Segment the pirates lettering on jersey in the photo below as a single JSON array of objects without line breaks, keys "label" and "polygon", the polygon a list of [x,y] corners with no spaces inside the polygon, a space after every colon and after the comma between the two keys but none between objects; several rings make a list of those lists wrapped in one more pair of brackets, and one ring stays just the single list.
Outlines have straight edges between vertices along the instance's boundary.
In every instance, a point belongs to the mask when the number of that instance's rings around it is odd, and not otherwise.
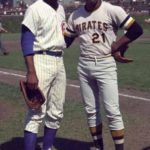
[{"label": "pirates lettering on jersey", "polygon": [[100,30],[107,31],[108,27],[108,24],[100,21],[90,21],[86,22],[83,22],[79,24],[78,23],[75,27],[78,32],[80,32],[88,30],[96,29]]}]

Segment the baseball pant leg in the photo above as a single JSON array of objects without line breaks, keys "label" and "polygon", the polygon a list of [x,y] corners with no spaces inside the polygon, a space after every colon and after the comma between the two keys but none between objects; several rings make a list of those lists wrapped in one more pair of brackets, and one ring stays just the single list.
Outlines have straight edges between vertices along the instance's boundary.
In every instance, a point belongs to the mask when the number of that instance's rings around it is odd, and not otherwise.
[{"label": "baseball pant leg", "polygon": [[[49,105],[51,102],[51,91],[54,96],[55,94],[53,88],[53,87],[58,88],[58,90],[56,90],[60,92],[60,94],[56,93],[56,95],[58,94],[60,99],[61,100],[57,100],[56,104],[60,102],[61,103],[61,107],[62,109],[62,104],[64,100],[66,82],[65,75],[65,70],[62,71],[61,75],[62,75],[61,79],[62,83],[60,83],[60,88],[58,82],[56,83],[58,84],[57,87],[56,87],[52,84],[55,82],[53,82],[56,78],[57,73],[58,75],[58,64],[64,69],[63,62],[62,58],[59,58],[59,59],[55,57],[47,55],[35,55],[34,58],[34,62],[37,76],[39,80],[39,87],[43,93],[45,97],[46,100],[44,104],[42,105],[40,110],[33,110],[29,109],[26,117],[25,126],[25,130],[34,133],[38,133],[38,129],[43,120],[47,113],[47,109],[48,111],[51,107]],[[53,125],[48,125],[51,123],[47,123],[46,126],[50,128],[54,128],[55,129],[59,127],[59,121],[57,120],[59,117],[57,118],[56,116],[56,119],[49,120],[48,122],[51,121]],[[52,117],[54,116],[55,118],[55,113],[56,109],[54,109],[50,111],[52,115]],[[61,117],[63,116],[61,113]],[[55,101],[54,104],[55,106]],[[59,107],[60,103],[58,106]],[[60,64],[61,62],[61,66]]]},{"label": "baseball pant leg", "polygon": [[100,94],[103,100],[105,110],[107,118],[108,118],[110,131],[111,131],[112,138],[113,138],[116,150],[123,150],[124,138],[124,126],[121,113],[120,110],[119,103],[118,86],[116,73],[117,72],[113,71],[105,74],[108,74],[104,77],[107,77],[99,82],[98,82],[100,89]]},{"label": "baseball pant leg", "polygon": [[66,82],[66,75],[64,66],[63,59],[58,57],[56,61],[57,63],[57,70],[55,78],[51,84],[51,87],[48,94],[48,99],[49,99],[47,103],[47,107],[45,119],[45,123],[46,127],[50,128],[57,129],[60,127],[60,123],[63,117],[63,108],[65,100]]},{"label": "baseball pant leg", "polygon": [[78,69],[80,72],[79,71],[79,76],[80,82],[81,92],[83,99],[84,104],[87,117],[87,120],[91,135],[93,139],[95,147],[100,150],[103,150],[103,146],[102,129],[102,123],[100,113],[100,108],[99,91],[97,81],[95,79],[91,79],[91,78],[87,76],[86,69],[85,71],[82,67],[82,70],[79,66]]},{"label": "baseball pant leg", "polygon": [[99,97],[98,90],[98,86],[96,81],[87,77],[82,74],[79,74],[79,78],[80,82],[81,92],[85,109],[87,116],[87,120],[89,127],[94,127],[100,124],[101,124],[100,110]]},{"label": "baseball pant leg", "polygon": [[105,110],[106,114],[107,117],[109,122],[109,126],[110,130],[120,130],[124,128],[122,117],[119,106],[119,100],[118,89],[117,76],[116,71],[110,71],[112,72],[107,72],[103,75],[102,80],[98,80],[98,84],[99,86],[101,99],[103,100]]}]

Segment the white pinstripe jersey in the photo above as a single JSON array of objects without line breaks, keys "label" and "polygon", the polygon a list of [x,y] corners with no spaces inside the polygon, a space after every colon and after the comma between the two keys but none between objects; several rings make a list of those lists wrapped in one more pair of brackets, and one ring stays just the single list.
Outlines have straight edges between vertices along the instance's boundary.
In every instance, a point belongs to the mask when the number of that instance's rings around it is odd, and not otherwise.
[{"label": "white pinstripe jersey", "polygon": [[68,25],[66,33],[67,34],[71,36],[77,35],[79,38],[80,43],[81,55],[86,57],[97,56],[102,56],[109,55],[111,52],[111,46],[112,42],[116,40],[116,33],[119,27],[124,27],[122,28],[127,29],[130,24],[133,23],[134,19],[127,14],[121,7],[117,6],[115,6],[107,2],[102,1],[101,6],[96,10],[91,13],[90,13],[86,11],[84,6],[74,11],[70,16],[68,20]]},{"label": "white pinstripe jersey", "polygon": [[42,0],[37,0],[36,2],[31,5],[30,6],[27,10],[24,17],[22,24],[29,28],[31,32],[35,35],[35,39],[33,49],[35,51],[41,50],[45,50],[49,49],[55,51],[59,51],[65,48],[66,46],[62,32],[62,25],[65,20],[65,15],[63,7],[60,4],[56,12],[51,6],[50,6]]}]

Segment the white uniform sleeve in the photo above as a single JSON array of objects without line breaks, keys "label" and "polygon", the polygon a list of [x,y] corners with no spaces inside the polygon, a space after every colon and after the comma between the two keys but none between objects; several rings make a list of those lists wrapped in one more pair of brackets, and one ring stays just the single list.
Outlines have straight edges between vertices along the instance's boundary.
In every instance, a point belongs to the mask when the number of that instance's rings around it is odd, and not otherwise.
[{"label": "white uniform sleeve", "polygon": [[30,7],[29,7],[26,12],[22,23],[24,25],[27,27],[28,27],[28,30],[29,28],[31,32],[35,35],[36,35],[36,33],[38,25],[38,20],[37,22],[38,18],[38,17],[35,11],[32,11],[34,10]]},{"label": "white uniform sleeve", "polygon": [[116,27],[121,27],[125,29],[129,28],[127,27],[135,20],[128,14],[127,14],[123,8],[119,6],[114,6],[112,7],[111,8],[110,15],[111,15],[113,22],[114,23],[118,26]]},{"label": "white uniform sleeve", "polygon": [[64,21],[65,23],[66,19],[64,8],[62,5],[59,5],[59,12],[63,23]]}]

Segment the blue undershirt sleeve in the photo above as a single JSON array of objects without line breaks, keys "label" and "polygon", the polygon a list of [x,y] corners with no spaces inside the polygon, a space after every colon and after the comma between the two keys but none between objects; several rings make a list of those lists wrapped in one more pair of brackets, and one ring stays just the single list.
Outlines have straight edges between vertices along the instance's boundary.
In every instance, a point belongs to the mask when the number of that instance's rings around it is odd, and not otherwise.
[{"label": "blue undershirt sleeve", "polygon": [[35,37],[33,33],[24,25],[22,25],[21,34],[21,45],[22,51],[24,56],[31,55],[35,54],[34,53],[33,48],[33,44],[35,40]]}]

